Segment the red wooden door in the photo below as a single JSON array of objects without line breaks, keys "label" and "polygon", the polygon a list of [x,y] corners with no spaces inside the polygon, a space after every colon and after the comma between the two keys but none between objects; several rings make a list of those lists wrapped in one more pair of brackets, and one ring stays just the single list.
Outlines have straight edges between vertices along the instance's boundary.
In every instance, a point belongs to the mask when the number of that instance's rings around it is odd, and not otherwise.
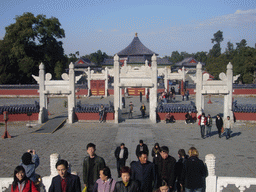
[{"label": "red wooden door", "polygon": [[101,95],[105,95],[105,80],[91,80],[91,95],[99,96]]}]

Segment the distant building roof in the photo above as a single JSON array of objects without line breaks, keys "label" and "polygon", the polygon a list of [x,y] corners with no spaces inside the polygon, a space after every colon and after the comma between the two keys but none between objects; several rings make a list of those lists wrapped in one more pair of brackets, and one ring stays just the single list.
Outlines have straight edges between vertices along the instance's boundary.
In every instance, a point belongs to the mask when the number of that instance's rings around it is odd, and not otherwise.
[{"label": "distant building roof", "polygon": [[[145,56],[129,56],[125,59],[127,62],[127,64],[145,64],[145,60],[147,60],[147,57]],[[164,65],[169,66],[173,63],[169,61],[168,58],[163,58],[157,57],[157,64],[160,65]],[[114,65],[114,61],[113,59],[109,59],[105,58],[102,64],[102,66],[112,66]],[[120,60],[120,64],[122,65],[124,61],[122,60]]]},{"label": "distant building roof", "polygon": [[89,67],[94,68],[99,67],[94,63],[92,62],[87,58],[80,57],[75,63],[74,66],[76,68],[87,68]]},{"label": "distant building roof", "polygon": [[137,35],[137,33],[135,33],[135,36],[133,40],[126,48],[116,54],[120,57],[131,56],[135,56],[150,55],[152,56],[154,54],[159,55],[157,54],[146,47],[142,44]]},{"label": "distant building roof", "polygon": [[[196,68],[196,66],[198,63],[198,61],[192,57],[188,57],[190,58],[186,58],[184,59],[180,62],[175,63],[174,66],[175,67],[183,68],[182,67],[184,66],[186,68]],[[204,63],[200,63],[204,66],[206,64]]]}]

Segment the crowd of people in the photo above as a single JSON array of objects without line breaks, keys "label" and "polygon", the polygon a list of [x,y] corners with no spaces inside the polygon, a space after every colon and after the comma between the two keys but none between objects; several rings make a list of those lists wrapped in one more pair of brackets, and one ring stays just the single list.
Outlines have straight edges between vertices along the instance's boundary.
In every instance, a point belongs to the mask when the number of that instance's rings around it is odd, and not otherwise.
[{"label": "crowd of people", "polygon": [[[199,154],[196,148],[192,147],[188,150],[188,156],[183,148],[178,151],[178,162],[174,157],[169,154],[169,148],[166,146],[161,146],[156,142],[151,151],[153,162],[148,161],[149,150],[147,145],[141,139],[136,148],[135,153],[138,159],[137,161],[132,161],[129,166],[126,165],[126,161],[128,157],[129,153],[124,143],[117,147],[114,153],[116,159],[118,176],[121,180],[117,181],[112,178],[110,167],[107,167],[104,159],[96,154],[96,145],[92,143],[87,143],[87,150],[88,156],[85,157],[83,161],[83,188],[81,188],[80,177],[70,173],[68,161],[62,159],[58,160],[55,166],[58,173],[58,175],[52,178],[51,184],[48,190],[50,192],[79,192],[83,191],[90,192],[169,192],[194,191],[201,192],[205,186],[205,179],[207,175],[207,169],[205,164],[199,158]],[[23,154],[21,164],[14,169],[14,180],[11,187],[11,192],[40,192],[40,187],[35,170],[39,164],[39,158],[34,149]]]}]

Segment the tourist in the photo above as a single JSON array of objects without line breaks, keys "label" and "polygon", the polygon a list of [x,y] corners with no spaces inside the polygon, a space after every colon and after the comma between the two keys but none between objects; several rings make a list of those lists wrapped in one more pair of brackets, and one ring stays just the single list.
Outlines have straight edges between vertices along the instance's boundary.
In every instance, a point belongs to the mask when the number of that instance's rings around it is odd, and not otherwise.
[{"label": "tourist", "polygon": [[189,99],[189,94],[190,96],[189,91],[188,89],[185,94],[187,102]]},{"label": "tourist", "polygon": [[117,166],[118,177],[121,177],[120,170],[121,168],[125,166],[126,161],[128,157],[128,149],[126,148],[124,143],[121,143],[121,145],[117,147],[114,153],[115,155]]},{"label": "tourist", "polygon": [[105,110],[104,105],[101,105],[99,109],[99,121],[101,124],[104,120]]},{"label": "tourist", "polygon": [[144,102],[140,108],[142,118],[146,117],[145,116],[146,106],[145,108]]},{"label": "tourist", "polygon": [[163,180],[161,183],[161,184],[158,190],[155,191],[157,192],[169,192],[169,188],[166,181]]},{"label": "tourist", "polygon": [[179,159],[176,164],[175,167],[175,177],[177,181],[177,186],[176,184],[177,192],[181,192],[182,190],[180,185],[181,183],[181,175],[183,167],[185,162],[188,158],[188,156],[186,154],[184,149],[179,149],[178,154]]},{"label": "tourist", "polygon": [[181,91],[182,101],[184,101],[185,97],[185,92],[183,90]]},{"label": "tourist", "polygon": [[128,118],[133,118],[133,106],[134,106],[132,102],[133,101],[130,101],[129,108],[129,114]]},{"label": "tourist", "polygon": [[124,109],[125,107],[125,97],[123,95],[122,99],[122,103]]},{"label": "tourist", "polygon": [[175,169],[176,159],[173,157],[169,155],[169,148],[166,146],[162,146],[160,149],[160,155],[156,160],[157,173],[158,183],[160,184],[162,180],[165,180],[170,189],[170,191],[173,191],[175,182]]},{"label": "tourist", "polygon": [[153,148],[152,149],[151,155],[153,158],[153,163],[155,163],[155,159],[160,156],[160,148],[159,143],[155,143]]},{"label": "tourist", "polygon": [[218,130],[219,138],[221,138],[221,133],[223,126],[223,121],[221,117],[220,118],[220,114],[217,114],[216,119],[216,126]]},{"label": "tourist", "polygon": [[203,162],[203,161],[199,159],[199,154],[196,148],[195,147],[191,147],[188,152],[189,156],[189,158],[185,161],[181,176],[181,187],[185,188],[185,191],[192,192],[202,192],[204,187],[205,187],[205,178],[207,175],[207,170],[206,166]]},{"label": "tourist", "polygon": [[81,187],[80,178],[76,175],[74,175],[68,172],[68,163],[66,160],[60,159],[56,164],[56,168],[58,172],[58,175],[52,178],[52,181],[49,190],[49,192],[81,192]]},{"label": "tourist", "polygon": [[96,155],[95,153],[96,149],[96,145],[92,143],[89,143],[87,146],[87,154],[88,152],[89,156],[85,157],[83,163],[83,178],[84,186],[87,187],[87,191],[90,192],[93,190],[94,183],[95,183],[98,178],[99,180],[99,170],[105,167],[105,162],[103,158]]},{"label": "tourist", "polygon": [[207,120],[205,116],[205,113],[202,113],[202,114],[198,116],[199,121],[198,124],[200,126],[201,132],[201,136],[204,140],[205,136],[205,130],[206,120]]},{"label": "tourist", "polygon": [[142,151],[146,152],[147,156],[149,152],[148,147],[147,145],[143,143],[143,140],[140,140],[139,143],[136,148],[136,156],[139,157],[139,153]]},{"label": "tourist", "polygon": [[206,122],[206,137],[210,137],[211,135],[212,120],[212,118],[210,114],[208,114]]},{"label": "tourist", "polygon": [[140,92],[140,102],[142,102],[142,92]]},{"label": "tourist", "polygon": [[34,149],[33,150],[29,149],[26,153],[23,154],[21,160],[22,158],[22,163],[20,165],[24,167],[25,171],[26,177],[33,181],[34,183],[37,182],[36,174],[35,171],[36,169],[39,165],[39,157]]},{"label": "tourist", "polygon": [[111,172],[109,168],[110,167],[104,167],[106,168],[102,168],[99,173],[100,175],[100,179],[98,179],[95,183],[93,188],[93,192],[113,192],[115,187],[116,182],[111,176]]},{"label": "tourist", "polygon": [[185,114],[185,124],[190,124],[188,123],[192,124],[193,122],[193,120],[192,115],[190,110],[189,112]]},{"label": "tourist", "polygon": [[38,192],[38,190],[35,185],[33,181],[32,181],[28,178],[26,176],[24,167],[20,165],[21,166],[17,166],[14,171],[14,180],[11,186],[11,192]]},{"label": "tourist", "polygon": [[230,120],[230,116],[227,116],[227,119],[224,120],[224,125],[225,131],[226,139],[229,139],[231,136],[231,130],[233,127],[233,121]]},{"label": "tourist", "polygon": [[114,192],[139,192],[140,190],[138,182],[136,181],[131,180],[131,169],[129,167],[125,166],[120,170],[121,177],[122,179],[122,181],[117,182],[115,186]]},{"label": "tourist", "polygon": [[146,98],[147,102],[149,102],[149,91],[147,91]]},{"label": "tourist", "polygon": [[156,189],[157,180],[156,179],[155,165],[152,163],[148,161],[148,154],[144,151],[140,151],[139,154],[139,160],[135,162],[131,163],[131,179],[139,182],[140,186],[140,191],[143,192],[150,192],[154,189]]},{"label": "tourist", "polygon": [[174,123],[175,121],[174,116],[170,114],[172,113],[168,112],[165,116],[165,119],[166,123]]}]

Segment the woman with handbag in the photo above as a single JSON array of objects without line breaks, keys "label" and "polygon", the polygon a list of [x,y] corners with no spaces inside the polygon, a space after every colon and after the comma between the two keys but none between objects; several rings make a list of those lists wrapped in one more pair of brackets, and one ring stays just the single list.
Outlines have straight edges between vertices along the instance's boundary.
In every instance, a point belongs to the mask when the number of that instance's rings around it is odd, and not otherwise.
[{"label": "woman with handbag", "polygon": [[24,170],[23,166],[17,166],[14,171],[14,180],[11,186],[11,192],[39,192],[35,186],[34,182],[27,178],[25,172],[25,168]]}]

